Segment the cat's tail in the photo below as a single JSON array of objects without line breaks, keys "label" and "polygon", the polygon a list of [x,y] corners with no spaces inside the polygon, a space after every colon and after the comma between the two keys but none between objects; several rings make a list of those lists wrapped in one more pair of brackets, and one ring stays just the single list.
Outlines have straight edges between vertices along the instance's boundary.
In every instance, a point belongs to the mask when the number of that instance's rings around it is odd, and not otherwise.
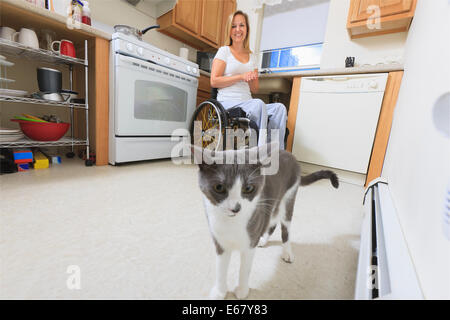
[{"label": "cat's tail", "polygon": [[305,186],[313,183],[319,180],[324,179],[330,179],[331,184],[334,188],[338,188],[339,186],[339,181],[337,175],[333,172],[329,170],[321,170],[302,177],[301,176],[300,184],[301,186]]}]

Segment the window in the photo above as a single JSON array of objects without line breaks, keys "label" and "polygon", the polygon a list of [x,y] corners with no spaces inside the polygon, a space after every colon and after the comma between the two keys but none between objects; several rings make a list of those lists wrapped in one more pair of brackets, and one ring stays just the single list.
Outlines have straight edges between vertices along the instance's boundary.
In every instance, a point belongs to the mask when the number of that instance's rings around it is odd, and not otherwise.
[{"label": "window", "polygon": [[270,68],[272,72],[280,71],[304,69],[319,69],[323,43],[324,42],[328,16],[329,0],[291,0],[293,1],[283,0],[280,4],[271,6],[267,5],[265,6],[262,26],[260,48],[261,55],[261,70]]}]

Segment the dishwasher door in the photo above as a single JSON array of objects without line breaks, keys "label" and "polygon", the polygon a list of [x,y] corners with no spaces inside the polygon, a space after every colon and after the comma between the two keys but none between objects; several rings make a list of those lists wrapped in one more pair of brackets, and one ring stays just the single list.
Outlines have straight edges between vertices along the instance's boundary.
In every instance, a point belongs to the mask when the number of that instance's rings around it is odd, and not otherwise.
[{"label": "dishwasher door", "polygon": [[300,96],[297,115],[292,152],[299,161],[366,174],[368,167],[387,80],[388,74],[371,74],[317,77],[306,77],[301,80]]}]

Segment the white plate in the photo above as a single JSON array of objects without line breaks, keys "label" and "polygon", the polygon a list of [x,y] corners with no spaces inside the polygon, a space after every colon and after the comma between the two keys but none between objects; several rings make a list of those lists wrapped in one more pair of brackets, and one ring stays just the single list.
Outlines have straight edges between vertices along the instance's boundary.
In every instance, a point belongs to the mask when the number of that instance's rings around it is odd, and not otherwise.
[{"label": "white plate", "polygon": [[26,91],[20,90],[4,89],[0,89],[0,95],[13,96],[18,97],[22,97],[27,95],[29,93]]},{"label": "white plate", "polygon": [[2,128],[0,128],[0,135],[8,135],[21,134],[21,130],[19,129]]},{"label": "white plate", "polygon": [[16,135],[0,135],[0,142],[13,142],[22,139],[24,136],[24,134],[18,134]]}]

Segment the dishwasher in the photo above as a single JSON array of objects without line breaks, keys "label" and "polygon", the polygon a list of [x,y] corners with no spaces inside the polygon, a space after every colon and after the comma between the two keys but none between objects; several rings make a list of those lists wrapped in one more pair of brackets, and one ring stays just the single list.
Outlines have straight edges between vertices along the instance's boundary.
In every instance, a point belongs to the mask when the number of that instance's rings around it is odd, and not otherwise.
[{"label": "dishwasher", "polygon": [[379,74],[367,74],[336,76],[306,77],[301,79],[300,96],[295,127],[292,153],[296,156],[297,160],[303,162],[365,174],[367,171],[379,117],[388,75],[386,72]]}]

